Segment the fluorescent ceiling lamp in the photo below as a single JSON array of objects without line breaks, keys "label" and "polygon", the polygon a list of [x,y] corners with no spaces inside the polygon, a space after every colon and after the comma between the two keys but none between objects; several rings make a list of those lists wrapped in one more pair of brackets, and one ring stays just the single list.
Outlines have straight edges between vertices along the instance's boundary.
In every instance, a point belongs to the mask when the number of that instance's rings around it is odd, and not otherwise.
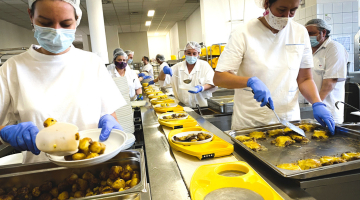
[{"label": "fluorescent ceiling lamp", "polygon": [[146,21],[145,26],[150,26],[151,25],[151,21]]},{"label": "fluorescent ceiling lamp", "polygon": [[156,32],[155,35],[156,36],[158,36],[160,34]]},{"label": "fluorescent ceiling lamp", "polygon": [[147,16],[150,17],[154,16],[155,10],[149,10]]}]

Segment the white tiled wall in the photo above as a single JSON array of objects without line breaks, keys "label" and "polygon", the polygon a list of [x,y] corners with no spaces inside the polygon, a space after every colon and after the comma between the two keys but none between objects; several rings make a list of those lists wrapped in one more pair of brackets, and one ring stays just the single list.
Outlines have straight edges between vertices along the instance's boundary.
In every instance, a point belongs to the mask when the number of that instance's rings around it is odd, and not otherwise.
[{"label": "white tiled wall", "polygon": [[359,8],[357,0],[305,0],[305,6],[301,6],[296,13],[294,20],[303,25],[308,21],[312,19],[317,18],[325,20],[332,28],[331,35],[336,36],[351,36],[351,46],[349,54],[349,61],[353,63],[351,63],[351,69],[353,69],[354,57],[354,53],[353,49],[354,43],[353,39],[355,35],[359,30],[358,21],[358,8]]}]

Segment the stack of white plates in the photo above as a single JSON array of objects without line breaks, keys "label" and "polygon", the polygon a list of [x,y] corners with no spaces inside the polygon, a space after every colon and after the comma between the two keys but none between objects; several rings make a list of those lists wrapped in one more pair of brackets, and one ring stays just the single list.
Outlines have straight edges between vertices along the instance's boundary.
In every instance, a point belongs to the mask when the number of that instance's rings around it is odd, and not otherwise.
[{"label": "stack of white plates", "polygon": [[125,133],[129,133],[133,134],[134,132],[134,127],[133,112],[132,107],[130,101],[129,92],[129,88],[126,77],[124,76],[125,77],[120,77],[114,78],[114,80],[122,95],[127,103],[126,105],[122,107],[115,111],[117,118]]}]

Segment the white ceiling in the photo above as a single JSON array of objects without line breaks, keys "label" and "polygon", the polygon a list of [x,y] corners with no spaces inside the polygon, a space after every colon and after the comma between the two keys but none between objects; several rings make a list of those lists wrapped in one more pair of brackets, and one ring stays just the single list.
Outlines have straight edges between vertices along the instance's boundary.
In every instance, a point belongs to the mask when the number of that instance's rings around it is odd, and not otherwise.
[{"label": "white ceiling", "polygon": [[[147,31],[149,35],[155,35],[156,32],[160,35],[164,35],[169,32],[173,25],[178,21],[186,20],[200,5],[199,0],[111,0],[111,2],[107,4],[103,4],[104,21],[106,26],[117,26],[119,33],[128,32],[138,32]],[[30,24],[29,17],[27,12],[28,4],[28,0],[0,0],[0,19],[4,20],[28,29],[32,28]],[[80,34],[84,33],[89,34],[88,22],[86,4],[86,0],[81,0],[81,8],[83,12],[81,23],[78,28],[77,35],[81,38]],[[147,14],[148,10],[155,10],[155,14],[154,17],[148,17]],[[151,26],[145,26],[145,21],[152,21]],[[138,14],[131,14],[131,12],[138,12]]]}]

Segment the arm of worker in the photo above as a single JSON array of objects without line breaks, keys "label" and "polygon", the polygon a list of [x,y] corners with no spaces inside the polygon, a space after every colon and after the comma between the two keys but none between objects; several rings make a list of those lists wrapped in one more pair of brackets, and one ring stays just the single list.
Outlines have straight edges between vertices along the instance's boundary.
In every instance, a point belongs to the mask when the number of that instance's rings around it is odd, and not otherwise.
[{"label": "arm of worker", "polygon": [[323,80],[321,88],[319,92],[320,97],[322,101],[326,98],[335,87],[337,82],[338,82],[338,81],[337,77],[336,79],[325,79]]},{"label": "arm of worker", "polygon": [[115,112],[110,115],[113,116],[118,123],[118,120]]},{"label": "arm of worker", "polygon": [[[0,126],[0,132],[4,127],[6,126]],[[3,144],[1,138],[0,139],[0,145]]]},{"label": "arm of worker", "polygon": [[136,90],[136,95],[142,94],[142,88],[140,88]]},{"label": "arm of worker", "polygon": [[163,71],[161,71],[157,79],[161,81],[165,81],[166,75]]},{"label": "arm of worker", "polygon": [[229,72],[223,72],[215,71],[215,73],[213,81],[215,85],[221,87],[231,89],[243,88],[247,87],[247,83],[250,77],[246,77],[238,76]]},{"label": "arm of worker", "polygon": [[301,68],[299,71],[299,73],[297,79],[298,86],[301,93],[311,104],[313,104],[317,102],[321,102],[321,101],[315,82],[314,82],[312,77],[311,68]]}]

